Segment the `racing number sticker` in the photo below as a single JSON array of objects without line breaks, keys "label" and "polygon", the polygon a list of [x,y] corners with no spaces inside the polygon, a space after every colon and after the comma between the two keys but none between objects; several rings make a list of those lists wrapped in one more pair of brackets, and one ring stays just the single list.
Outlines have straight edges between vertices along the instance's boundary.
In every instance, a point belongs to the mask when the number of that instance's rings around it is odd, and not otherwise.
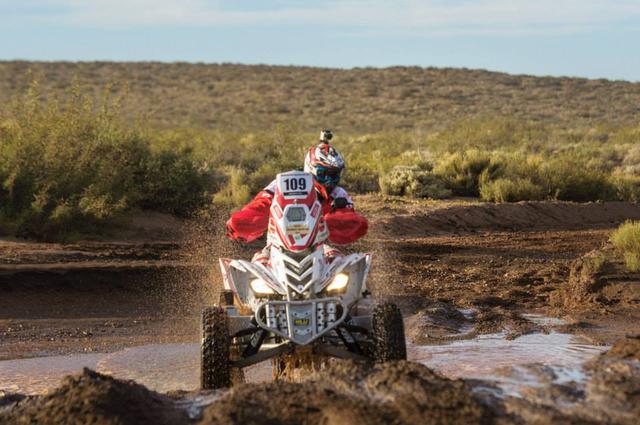
[{"label": "racing number sticker", "polygon": [[306,180],[304,177],[294,178],[286,178],[283,182],[285,186],[285,193],[298,191],[306,193]]},{"label": "racing number sticker", "polygon": [[311,190],[312,188],[311,176],[307,174],[297,173],[298,174],[282,175],[280,181],[280,190],[285,198],[306,198]]}]

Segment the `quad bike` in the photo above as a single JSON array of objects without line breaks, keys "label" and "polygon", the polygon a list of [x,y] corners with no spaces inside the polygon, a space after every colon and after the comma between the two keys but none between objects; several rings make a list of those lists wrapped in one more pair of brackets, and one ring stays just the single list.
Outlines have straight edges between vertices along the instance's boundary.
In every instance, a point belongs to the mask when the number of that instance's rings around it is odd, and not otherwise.
[{"label": "quad bike", "polygon": [[328,238],[328,229],[322,217],[322,206],[315,190],[311,174],[294,171],[277,175],[275,193],[271,208],[267,240],[270,251],[268,262],[219,259],[225,284],[220,305],[206,308],[202,312],[201,385],[203,389],[227,388],[242,378],[242,368],[271,359],[274,379],[290,376],[293,370],[308,367],[321,368],[331,358],[337,358],[379,362],[406,359],[406,346],[401,312],[394,304],[386,303],[375,305],[371,302],[366,284],[371,258],[370,254],[356,254],[327,258],[323,242]]}]

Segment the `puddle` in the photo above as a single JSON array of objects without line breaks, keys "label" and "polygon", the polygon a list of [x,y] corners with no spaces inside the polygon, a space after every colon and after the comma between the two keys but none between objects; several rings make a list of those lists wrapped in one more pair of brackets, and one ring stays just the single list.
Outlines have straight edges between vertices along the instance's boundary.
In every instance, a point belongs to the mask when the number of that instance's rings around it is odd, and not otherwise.
[{"label": "puddle", "polygon": [[163,344],[161,345],[150,345],[128,348],[121,351],[109,354],[98,362],[96,371],[102,373],[123,379],[133,380],[155,391],[164,392],[175,390],[182,390],[191,391],[199,388],[199,357],[200,353],[199,344]]},{"label": "puddle", "polygon": [[50,389],[58,386],[62,378],[70,374],[76,374],[85,367],[96,369],[98,362],[106,355],[102,354],[80,354],[78,355],[45,357],[37,358],[14,360],[0,361],[0,391],[25,394],[36,394],[43,393]]},{"label": "puddle", "polygon": [[539,314],[522,314],[521,316],[526,319],[538,325],[543,326],[549,327],[567,325],[566,321],[562,319],[553,317],[549,317]]},{"label": "puddle", "polygon": [[[472,339],[458,340],[442,345],[408,345],[409,359],[423,364],[451,378],[483,379],[496,384],[507,394],[516,395],[522,386],[535,386],[540,384],[540,377],[526,366],[535,364],[550,366],[557,383],[584,380],[581,370],[581,365],[607,348],[587,344],[579,337],[569,334],[554,332],[525,335],[512,340],[506,340],[507,332],[478,336]],[[164,392],[176,390],[190,391],[199,388],[199,343],[185,344],[162,344],[133,347],[112,353],[46,357],[38,358],[0,361],[0,391],[28,394],[39,394],[57,386],[65,375],[78,373],[84,366],[121,379],[132,379],[155,391]],[[271,380],[270,362],[246,369],[245,376],[250,383]],[[528,319],[542,325],[551,326],[562,324],[560,320],[537,315],[526,315]]]},{"label": "puddle", "polygon": [[213,391],[203,391],[199,394],[194,396],[190,395],[176,401],[176,406],[185,410],[191,420],[195,420],[200,419],[204,408],[218,400],[226,392],[223,390],[215,390]]},{"label": "puddle", "polygon": [[[197,342],[187,344],[156,344],[133,347],[112,353],[71,355],[0,361],[0,391],[25,394],[41,394],[50,389],[57,387],[65,376],[78,373],[85,367],[120,379],[133,380],[154,391],[163,392],[179,390],[190,391],[198,389],[200,385],[200,347]],[[245,368],[245,378],[250,382],[263,382],[271,379],[271,366],[269,362]]]},{"label": "puddle", "polygon": [[581,371],[582,364],[608,348],[587,344],[579,337],[569,334],[551,332],[547,334],[539,333],[524,335],[512,340],[506,340],[507,332],[493,334],[481,335],[473,339],[456,341],[445,345],[435,345],[421,346],[412,344],[408,346],[409,358],[414,361],[419,362],[451,378],[482,379],[497,384],[507,394],[517,396],[521,387],[541,385],[539,377],[522,367],[529,365],[542,365],[551,367],[557,379],[553,383],[563,383],[571,381],[582,382],[585,378]]}]

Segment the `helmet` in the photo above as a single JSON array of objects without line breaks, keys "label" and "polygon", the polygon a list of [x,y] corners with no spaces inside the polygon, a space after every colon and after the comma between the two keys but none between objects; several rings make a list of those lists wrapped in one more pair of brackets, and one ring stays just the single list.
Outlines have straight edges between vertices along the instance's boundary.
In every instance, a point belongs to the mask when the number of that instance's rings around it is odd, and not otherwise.
[{"label": "helmet", "polygon": [[323,130],[320,135],[320,143],[316,146],[310,148],[305,157],[304,167],[304,171],[314,175],[316,181],[330,191],[339,184],[340,178],[342,173],[345,168],[345,163],[342,156],[334,147],[329,144],[329,140],[333,137],[330,130]]}]

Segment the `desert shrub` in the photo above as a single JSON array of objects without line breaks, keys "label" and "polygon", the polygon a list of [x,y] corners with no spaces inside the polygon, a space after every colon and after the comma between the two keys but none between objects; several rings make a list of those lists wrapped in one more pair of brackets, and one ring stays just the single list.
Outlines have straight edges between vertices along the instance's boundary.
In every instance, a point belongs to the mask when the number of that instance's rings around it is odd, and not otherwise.
[{"label": "desert shrub", "polygon": [[610,138],[611,143],[616,144],[633,144],[637,146],[640,141],[640,125],[636,124],[635,126],[628,126],[615,128],[610,131],[612,134]]},{"label": "desert shrub", "polygon": [[545,183],[551,198],[561,200],[580,202],[602,200],[616,200],[616,195],[615,189],[611,182],[608,174],[596,167],[590,166],[584,161],[578,159],[571,155],[560,155],[545,161],[540,171],[540,177]]},{"label": "desert shrub", "polygon": [[501,165],[494,160],[490,152],[476,149],[472,149],[466,151],[453,153],[448,155],[441,159],[435,167],[433,173],[443,181],[446,188],[450,189],[454,194],[464,196],[478,196],[480,178],[483,174],[487,180],[491,180],[494,174],[498,172]]},{"label": "desert shrub", "polygon": [[239,207],[249,201],[251,197],[251,189],[246,183],[247,178],[245,173],[241,168],[230,166],[225,171],[227,178],[227,180],[222,189],[215,194],[213,198],[213,202],[215,206],[227,209]]},{"label": "desert shrub", "polygon": [[102,224],[116,221],[127,211],[133,208],[148,208],[183,214],[207,201],[206,191],[215,189],[214,173],[196,163],[188,153],[152,149],[150,139],[140,130],[123,122],[119,111],[121,99],[107,99],[98,105],[76,84],[62,101],[51,96],[45,100],[38,91],[38,85],[33,85],[26,94],[18,99],[0,114],[0,175],[2,182],[0,213],[5,223],[10,222],[13,226],[4,226],[0,231],[10,230],[19,235],[50,239],[69,232],[87,230],[95,232]]},{"label": "desert shrub", "polygon": [[628,149],[626,153],[623,158],[621,166],[621,171],[629,174],[640,175],[640,145],[635,145]]},{"label": "desert shrub", "polygon": [[635,272],[640,271],[640,221],[627,221],[616,229],[610,236],[610,240],[613,244],[618,252],[622,255],[627,266],[631,271]]},{"label": "desert shrub", "polygon": [[451,196],[451,191],[446,188],[440,177],[434,174],[430,164],[424,164],[413,166],[396,166],[388,173],[379,178],[380,186],[382,194],[389,195],[408,196],[418,198],[426,198],[441,199]]},{"label": "desert shrub", "polygon": [[499,178],[495,180],[486,181],[482,181],[480,187],[480,196],[482,200],[493,202],[513,202],[527,200],[543,200],[546,196],[544,187],[536,184],[530,179],[517,177],[512,179],[504,178]]},{"label": "desert shrub", "polygon": [[355,164],[348,167],[343,176],[341,185],[347,188],[349,192],[358,193],[365,193],[376,192],[380,190],[379,179],[379,172],[369,165],[369,166],[361,164]]},{"label": "desert shrub", "polygon": [[199,209],[207,203],[208,192],[218,186],[221,179],[214,170],[205,165],[198,166],[192,157],[191,151],[186,150],[176,152],[168,151],[162,151],[154,155],[147,155],[141,166],[141,171],[145,174],[137,176],[139,180],[139,189],[137,205],[143,208],[167,212],[180,216],[184,216]]},{"label": "desert shrub", "polygon": [[538,123],[529,122],[507,117],[485,117],[481,118],[468,118],[456,121],[452,123],[439,133],[437,138],[438,144],[452,150],[461,150],[475,148],[490,150],[511,147],[525,146],[529,149],[535,149],[549,138],[550,131]]},{"label": "desert shrub", "polygon": [[611,177],[611,183],[613,186],[616,194],[615,196],[618,200],[637,203],[640,202],[640,176],[635,175],[615,174]]}]

